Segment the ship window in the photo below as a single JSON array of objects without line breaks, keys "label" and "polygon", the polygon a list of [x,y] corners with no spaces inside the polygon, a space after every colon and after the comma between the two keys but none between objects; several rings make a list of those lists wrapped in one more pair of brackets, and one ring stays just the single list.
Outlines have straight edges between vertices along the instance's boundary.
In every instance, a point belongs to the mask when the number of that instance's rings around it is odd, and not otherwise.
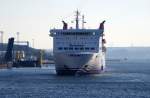
[{"label": "ship window", "polygon": [[80,48],[80,50],[83,50],[85,48]]},{"label": "ship window", "polygon": [[86,46],[85,50],[89,50],[88,46],[87,48]]},{"label": "ship window", "polygon": [[80,54],[76,55],[79,56],[80,56]]},{"label": "ship window", "polygon": [[71,53],[69,56],[73,56]]},{"label": "ship window", "polygon": [[66,47],[64,47],[64,50],[68,50],[68,48]]},{"label": "ship window", "polygon": [[62,47],[58,47],[58,50],[62,50]]},{"label": "ship window", "polygon": [[92,47],[91,50],[95,50],[96,49]]},{"label": "ship window", "polygon": [[79,48],[75,48],[75,50],[79,50]]},{"label": "ship window", "polygon": [[70,47],[69,50],[73,50],[74,49]]}]

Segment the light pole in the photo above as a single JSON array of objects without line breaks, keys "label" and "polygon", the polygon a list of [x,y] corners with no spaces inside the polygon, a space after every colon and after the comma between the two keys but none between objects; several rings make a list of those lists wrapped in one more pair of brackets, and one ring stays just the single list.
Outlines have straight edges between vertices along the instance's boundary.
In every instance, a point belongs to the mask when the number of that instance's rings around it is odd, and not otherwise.
[{"label": "light pole", "polygon": [[32,39],[32,46],[34,49],[34,39]]},{"label": "light pole", "polygon": [[17,32],[17,42],[19,45],[19,34],[21,33]]},{"label": "light pole", "polygon": [[4,32],[2,31],[0,31],[1,37],[1,42],[3,45],[3,36]]}]

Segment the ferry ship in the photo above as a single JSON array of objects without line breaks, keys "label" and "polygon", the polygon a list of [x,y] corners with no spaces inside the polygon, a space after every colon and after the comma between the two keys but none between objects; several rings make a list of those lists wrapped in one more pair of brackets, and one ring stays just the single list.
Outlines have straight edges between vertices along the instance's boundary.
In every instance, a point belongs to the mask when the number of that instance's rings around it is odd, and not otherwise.
[{"label": "ferry ship", "polygon": [[90,74],[94,73],[95,74],[102,72],[105,68],[105,55],[106,51],[104,35],[104,21],[100,24],[99,28],[95,29],[85,29],[84,26],[85,21],[84,20],[84,15],[82,18],[82,28],[79,28],[79,19],[80,15],[79,11],[76,11],[75,28],[68,28],[68,24],[66,22],[62,21],[63,23],[63,28],[61,29],[51,29],[50,32],[50,36],[53,37],[53,50],[55,66],[56,71],[57,75],[73,75],[77,73],[81,73]]}]

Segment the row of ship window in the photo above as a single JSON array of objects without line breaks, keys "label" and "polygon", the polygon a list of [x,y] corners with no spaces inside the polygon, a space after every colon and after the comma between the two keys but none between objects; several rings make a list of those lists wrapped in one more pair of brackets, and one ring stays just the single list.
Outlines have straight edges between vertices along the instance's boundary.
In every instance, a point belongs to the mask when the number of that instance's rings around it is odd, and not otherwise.
[{"label": "row of ship window", "polygon": [[56,39],[57,39],[61,40],[59,39],[63,40],[67,39],[68,40],[74,40],[72,39],[76,40],[78,39],[81,40],[91,40],[91,39],[95,40],[93,39],[98,40],[97,37],[56,37]]},{"label": "row of ship window", "polygon": [[71,42],[73,43],[67,42],[56,42],[57,45],[61,45],[68,44],[80,45],[81,43],[81,45],[90,44],[98,45],[100,43],[96,42],[73,42],[75,43]]},{"label": "row of ship window", "polygon": [[77,57],[82,56],[86,56],[88,54],[70,54],[67,56]]},{"label": "row of ship window", "polygon": [[58,35],[95,35],[95,32],[62,32],[60,33],[55,33]]},{"label": "row of ship window", "polygon": [[68,47],[58,47],[58,50],[95,50],[95,48],[93,47],[89,48],[89,47],[82,48],[84,47],[79,48],[75,47],[76,48]]}]

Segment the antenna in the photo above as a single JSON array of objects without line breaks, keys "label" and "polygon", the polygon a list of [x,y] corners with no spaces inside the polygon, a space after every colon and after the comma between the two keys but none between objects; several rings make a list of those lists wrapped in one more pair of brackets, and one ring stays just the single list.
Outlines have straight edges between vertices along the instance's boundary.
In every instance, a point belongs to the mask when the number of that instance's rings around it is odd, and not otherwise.
[{"label": "antenna", "polygon": [[79,29],[79,16],[80,14],[78,10],[76,12],[76,29]]},{"label": "antenna", "polygon": [[84,15],[82,15],[82,29],[84,29],[84,24],[86,23],[84,19]]}]

